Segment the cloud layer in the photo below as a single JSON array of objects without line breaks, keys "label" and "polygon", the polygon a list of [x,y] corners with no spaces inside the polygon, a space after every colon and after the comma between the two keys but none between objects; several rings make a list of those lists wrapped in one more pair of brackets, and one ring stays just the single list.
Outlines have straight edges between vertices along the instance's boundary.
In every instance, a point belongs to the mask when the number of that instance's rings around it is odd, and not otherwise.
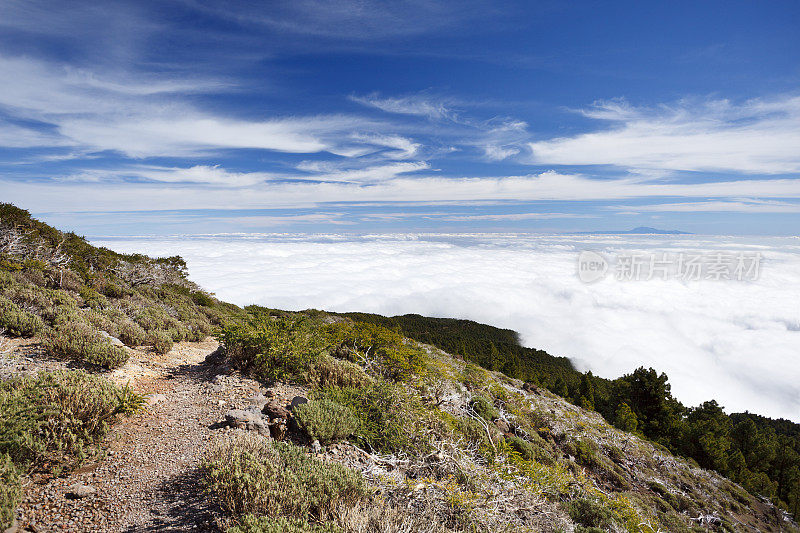
[{"label": "cloud layer", "polygon": [[[752,239],[684,237],[540,237],[478,234],[457,236],[447,235],[318,236],[256,235],[236,237],[117,239],[97,243],[117,250],[162,255],[182,254],[187,260],[193,279],[222,298],[240,304],[257,303],[285,309],[319,308],[332,310],[461,317],[519,330],[526,345],[573,358],[580,367],[614,378],[643,364],[669,373],[677,397],[691,405],[714,397],[730,411],[746,410],[800,421],[800,314],[795,299],[800,290],[800,242],[795,238]],[[761,252],[765,258],[760,279],[754,282],[653,280],[624,283],[611,278],[587,286],[575,276],[578,252],[587,248],[613,256],[621,251],[652,250],[663,252],[694,251]]]}]

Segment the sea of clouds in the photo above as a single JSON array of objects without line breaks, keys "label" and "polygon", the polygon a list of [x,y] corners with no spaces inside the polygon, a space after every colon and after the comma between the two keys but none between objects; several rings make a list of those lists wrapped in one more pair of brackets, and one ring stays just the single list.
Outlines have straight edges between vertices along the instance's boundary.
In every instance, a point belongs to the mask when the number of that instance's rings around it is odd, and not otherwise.
[{"label": "sea of clouds", "polygon": [[[225,301],[294,310],[313,308],[337,311],[364,311],[388,315],[414,313],[431,316],[466,318],[519,331],[524,344],[571,358],[578,367],[612,379],[643,365],[668,373],[676,397],[690,405],[714,398],[730,412],[747,411],[800,421],[800,238],[756,238],[695,236],[563,235],[337,235],[238,234],[201,236],[97,238],[92,243],[124,252],[140,252],[156,256],[181,255],[187,260],[192,279]],[[591,285],[580,281],[577,272],[578,256],[584,249],[599,252],[612,261],[622,253],[691,253],[762,254],[757,280],[681,280],[676,277],[619,281],[613,272]]]}]

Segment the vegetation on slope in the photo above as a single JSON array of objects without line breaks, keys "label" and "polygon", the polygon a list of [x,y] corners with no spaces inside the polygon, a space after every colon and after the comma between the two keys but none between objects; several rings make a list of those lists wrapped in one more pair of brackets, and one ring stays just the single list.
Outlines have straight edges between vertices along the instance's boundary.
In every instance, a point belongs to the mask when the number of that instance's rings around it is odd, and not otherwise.
[{"label": "vegetation on slope", "polygon": [[[232,364],[269,384],[278,379],[309,386],[311,401],[296,410],[300,431],[327,444],[345,439],[372,455],[377,464],[396,465],[370,478],[371,491],[357,500],[347,499],[330,515],[288,513],[293,531],[362,531],[351,524],[372,522],[374,531],[406,531],[397,526],[411,514],[428,517],[416,527],[421,531],[527,531],[571,529],[578,531],[693,531],[696,525],[688,518],[714,512],[721,529],[734,531],[747,519],[751,509],[759,505],[758,500],[722,478],[712,479],[706,472],[678,462],[656,446],[628,437],[580,409],[556,402],[539,388],[541,403],[517,388],[521,383],[418,344],[393,331],[372,323],[337,320],[321,312],[293,313],[250,307],[248,320],[223,328],[221,336]],[[229,499],[218,483],[234,484],[240,494],[261,494],[255,483],[264,465],[256,462],[239,473],[236,480],[222,480],[209,466],[208,481],[223,503]],[[236,509],[226,504],[233,517],[232,531],[276,531],[275,514]],[[252,443],[233,441],[224,444],[229,454],[248,453]],[[321,380],[318,370],[323,360],[329,370]],[[351,384],[354,371],[359,374],[358,384]],[[309,490],[328,490],[324,484]]]},{"label": "vegetation on slope", "polygon": [[800,425],[787,420],[774,420],[748,413],[726,414],[713,399],[696,407],[686,407],[672,396],[667,376],[652,369],[640,368],[615,380],[609,380],[575,370],[567,359],[552,356],[540,350],[521,347],[515,332],[464,320],[433,318],[411,315],[389,317],[360,313],[348,313],[343,315],[391,328],[411,338],[459,355],[490,370],[500,370],[512,377],[538,384],[582,407],[598,411],[611,423],[624,430],[638,433],[664,446],[674,453],[693,459],[702,467],[715,470],[741,484],[751,492],[771,499],[800,518]]},{"label": "vegetation on slope", "polygon": [[113,341],[118,339],[128,346],[148,345],[158,353],[166,353],[174,342],[202,339],[212,332],[213,327],[239,311],[237,307],[219,302],[187,279],[185,262],[179,257],[153,259],[142,255],[120,254],[104,248],[94,247],[75,234],[61,232],[30,217],[28,212],[9,204],[0,204],[0,329],[13,336],[39,336],[50,353],[98,368],[116,368],[127,360],[127,349]]}]

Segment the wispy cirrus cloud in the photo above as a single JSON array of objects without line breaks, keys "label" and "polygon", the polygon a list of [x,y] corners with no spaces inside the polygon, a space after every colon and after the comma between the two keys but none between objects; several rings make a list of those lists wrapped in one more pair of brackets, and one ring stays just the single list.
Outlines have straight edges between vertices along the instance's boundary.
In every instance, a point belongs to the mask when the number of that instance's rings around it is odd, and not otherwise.
[{"label": "wispy cirrus cloud", "polygon": [[388,159],[406,159],[414,156],[422,145],[405,137],[385,131],[391,127],[384,122],[359,116],[335,114],[244,119],[227,116],[199,108],[187,96],[196,93],[217,93],[231,88],[229,83],[211,79],[174,78],[154,75],[138,77],[124,73],[99,73],[36,59],[0,55],[0,75],[4,80],[4,87],[0,94],[0,108],[6,113],[6,121],[0,120],[0,146],[27,147],[41,146],[60,147],[66,146],[85,151],[113,151],[132,158],[163,157],[188,157],[229,149],[256,149],[289,153],[312,153],[327,152],[352,157],[383,151]]},{"label": "wispy cirrus cloud", "polygon": [[457,120],[457,114],[451,107],[451,101],[424,93],[420,93],[395,97],[381,96],[378,92],[363,96],[351,95],[349,99],[360,104],[378,109],[388,113],[426,117],[432,119]]},{"label": "wispy cirrus cloud", "polygon": [[[702,201],[698,202],[680,202],[645,205],[637,205],[634,209],[644,212],[730,212],[753,213],[800,213],[800,202],[792,202],[750,199]],[[610,209],[621,211],[630,210],[631,206],[610,206]]]},{"label": "wispy cirrus cloud", "polygon": [[687,100],[655,107],[636,107],[621,101],[601,102],[582,113],[587,117],[611,123],[610,128],[593,132],[532,142],[528,146],[532,153],[530,161],[536,164],[575,165],[611,165],[631,169],[653,169],[669,171],[724,171],[742,173],[780,174],[800,171],[800,96],[789,95],[770,99],[752,99],[739,104],[726,100],[713,100],[698,102]]}]

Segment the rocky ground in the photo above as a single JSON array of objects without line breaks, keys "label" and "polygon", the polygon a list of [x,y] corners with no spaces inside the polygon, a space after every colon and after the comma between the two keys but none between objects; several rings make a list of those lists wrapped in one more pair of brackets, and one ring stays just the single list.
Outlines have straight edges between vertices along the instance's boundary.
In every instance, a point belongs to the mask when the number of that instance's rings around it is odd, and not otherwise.
[{"label": "rocky ground", "polygon": [[[18,531],[130,532],[139,531],[220,531],[221,512],[203,494],[199,468],[206,448],[217,432],[231,430],[222,423],[228,410],[264,404],[265,394],[285,403],[302,390],[280,386],[267,390],[255,381],[233,374],[225,367],[205,360],[219,346],[214,340],[197,343],[179,343],[165,357],[135,350],[128,364],[106,376],[119,384],[130,383],[135,390],[148,395],[147,409],[118,423],[106,439],[103,456],[86,464],[66,477],[33,477],[25,480],[23,501],[18,513]],[[6,340],[0,360],[0,377],[62,367],[65,363],[45,358],[32,343]]]}]

